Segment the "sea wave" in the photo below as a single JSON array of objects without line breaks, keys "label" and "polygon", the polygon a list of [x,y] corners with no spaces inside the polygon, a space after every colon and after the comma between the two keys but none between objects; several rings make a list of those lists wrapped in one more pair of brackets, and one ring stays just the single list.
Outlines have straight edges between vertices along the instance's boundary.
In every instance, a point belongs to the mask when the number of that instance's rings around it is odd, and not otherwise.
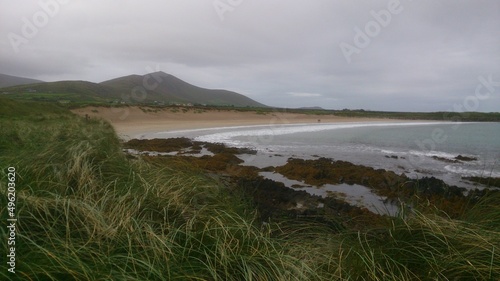
[{"label": "sea wave", "polygon": [[[306,133],[351,128],[366,127],[389,126],[410,126],[425,125],[452,124],[449,122],[400,122],[396,123],[392,122],[383,122],[379,123],[371,122],[365,123],[339,123],[319,124],[315,123],[307,124],[294,125],[286,124],[278,124],[261,126],[241,127],[231,127],[219,128],[223,130],[231,129],[231,131],[219,132],[211,134],[201,135],[194,139],[198,141],[213,142],[221,142],[231,144],[241,145],[245,143],[249,143],[253,140],[261,140],[265,141],[273,136],[300,133]],[[238,137],[247,137],[252,138],[247,142],[233,140]],[[244,130],[238,130],[244,128]]]},{"label": "sea wave", "polygon": [[488,177],[500,177],[500,172],[497,172],[489,170],[469,169],[459,166],[452,165],[448,165],[444,167],[447,171],[455,174],[459,174],[463,176],[469,176]]},{"label": "sea wave", "polygon": [[453,159],[459,155],[460,154],[446,153],[448,152],[438,151],[424,151],[410,150],[409,153],[416,156],[433,157],[438,157],[450,159],[450,160]]}]

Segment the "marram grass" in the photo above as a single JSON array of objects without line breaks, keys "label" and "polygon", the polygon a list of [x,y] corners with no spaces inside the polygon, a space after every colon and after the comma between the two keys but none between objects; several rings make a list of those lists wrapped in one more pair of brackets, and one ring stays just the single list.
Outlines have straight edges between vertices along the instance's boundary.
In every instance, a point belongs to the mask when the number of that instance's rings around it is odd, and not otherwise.
[{"label": "marram grass", "polygon": [[[98,120],[86,121],[70,114],[44,107],[31,115],[22,110],[23,104],[11,103],[20,109],[0,116],[0,165],[3,170],[0,179],[1,189],[5,190],[7,166],[15,166],[17,171],[17,211],[18,225],[16,245],[17,262],[15,275],[2,266],[0,272],[0,280],[374,280],[500,280],[500,205],[498,196],[487,198],[458,219],[451,219],[444,214],[417,211],[386,219],[386,227],[368,227],[361,231],[345,231],[334,233],[327,227],[317,223],[261,224],[253,210],[236,194],[228,192],[226,187],[205,176],[195,168],[178,170],[178,165],[160,165],[141,159],[129,159],[121,152],[120,143],[109,123]],[[0,197],[2,220],[6,219],[6,195]],[[0,239],[6,249],[7,231],[4,226],[0,230]]]},{"label": "marram grass", "polygon": [[[0,159],[2,167],[15,166],[18,174],[17,209],[18,226],[16,275],[11,275],[6,270],[0,273],[1,278],[36,280],[98,280],[103,279],[126,280],[272,280],[315,279],[315,272],[299,260],[287,254],[278,241],[257,226],[253,216],[235,213],[239,206],[233,206],[224,189],[202,175],[156,167],[139,160],[127,160],[111,127],[103,121],[86,122],[74,116],[63,116],[59,119],[45,120],[43,127],[35,125],[28,117],[24,120],[1,120],[4,152]],[[9,145],[12,135],[18,142]],[[4,205],[2,204],[2,217],[6,217]],[[7,234],[2,228],[2,238]]]}]

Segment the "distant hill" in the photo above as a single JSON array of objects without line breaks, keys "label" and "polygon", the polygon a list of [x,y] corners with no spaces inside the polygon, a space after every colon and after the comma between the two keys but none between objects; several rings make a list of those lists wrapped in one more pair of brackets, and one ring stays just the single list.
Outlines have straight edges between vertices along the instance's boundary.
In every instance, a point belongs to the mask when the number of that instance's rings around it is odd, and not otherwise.
[{"label": "distant hill", "polygon": [[16,86],[4,88],[0,88],[0,93],[6,93],[5,96],[20,100],[44,101],[77,104],[100,103],[110,103],[115,100],[117,95],[113,89],[94,83],[85,81],[60,81],[56,82],[49,82]]},{"label": "distant hill", "polygon": [[0,74],[0,88],[21,85],[37,83],[42,83],[43,81],[28,78],[13,76],[4,74]]},{"label": "distant hill", "polygon": [[324,110],[324,108],[317,106],[314,106],[310,107],[301,107],[297,109],[312,110]]},{"label": "distant hill", "polygon": [[31,84],[1,88],[0,93],[9,93],[6,95],[16,99],[47,101],[57,101],[63,103],[79,104],[94,103],[114,103],[139,104],[193,104],[222,106],[253,107],[264,107],[266,106],[245,96],[231,91],[207,89],[195,86],[164,72],[157,72],[146,75],[130,75],[98,83],[83,81],[62,81]]},{"label": "distant hill", "polygon": [[[129,96],[133,99],[143,99],[147,102],[156,102],[185,103],[215,105],[226,105],[260,107],[266,106],[253,100],[243,95],[231,91],[216,89],[207,89],[195,86],[184,81],[172,75],[162,72],[155,72],[144,76],[136,75],[125,76],[100,83],[100,84],[116,90],[116,91]],[[135,95],[132,93],[134,88],[138,89]],[[148,95],[143,95],[145,91]]]}]

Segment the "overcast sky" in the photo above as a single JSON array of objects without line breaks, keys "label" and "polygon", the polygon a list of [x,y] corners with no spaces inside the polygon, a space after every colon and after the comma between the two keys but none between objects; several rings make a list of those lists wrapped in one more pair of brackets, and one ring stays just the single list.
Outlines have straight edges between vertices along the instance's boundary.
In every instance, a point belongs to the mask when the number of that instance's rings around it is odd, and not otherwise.
[{"label": "overcast sky", "polygon": [[122,0],[47,0],[29,1],[0,0],[0,73],[51,81],[64,80],[83,80],[98,82],[130,74],[143,74],[159,70],[169,73],[197,86],[233,90],[268,105],[286,107],[319,106],[330,109],[351,109],[421,111],[500,111],[500,1],[420,0],[345,1],[329,0]]}]

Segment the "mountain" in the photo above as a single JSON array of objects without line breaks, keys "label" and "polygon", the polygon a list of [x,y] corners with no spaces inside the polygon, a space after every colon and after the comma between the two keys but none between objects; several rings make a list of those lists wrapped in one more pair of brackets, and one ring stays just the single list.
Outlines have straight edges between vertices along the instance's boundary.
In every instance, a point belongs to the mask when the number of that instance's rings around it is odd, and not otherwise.
[{"label": "mountain", "polygon": [[164,72],[157,72],[144,75],[130,75],[98,83],[83,81],[66,81],[50,82],[13,86],[0,89],[0,93],[5,93],[12,98],[45,101],[55,101],[74,104],[101,103],[154,104],[197,104],[221,106],[254,107],[266,107],[266,106],[238,93],[224,90],[207,89],[195,86]]},{"label": "mountain", "polygon": [[13,76],[4,74],[0,74],[0,88],[21,85],[37,83],[42,83],[43,81],[28,78]]},{"label": "mountain", "polygon": [[195,86],[184,81],[172,75],[162,72],[155,72],[143,76],[137,75],[132,75],[109,80],[99,84],[113,89],[125,96],[140,102],[155,102],[186,103],[216,105],[231,105],[243,107],[247,106],[256,107],[264,107],[266,106],[253,100],[243,95],[231,91],[216,89],[207,89]]}]

